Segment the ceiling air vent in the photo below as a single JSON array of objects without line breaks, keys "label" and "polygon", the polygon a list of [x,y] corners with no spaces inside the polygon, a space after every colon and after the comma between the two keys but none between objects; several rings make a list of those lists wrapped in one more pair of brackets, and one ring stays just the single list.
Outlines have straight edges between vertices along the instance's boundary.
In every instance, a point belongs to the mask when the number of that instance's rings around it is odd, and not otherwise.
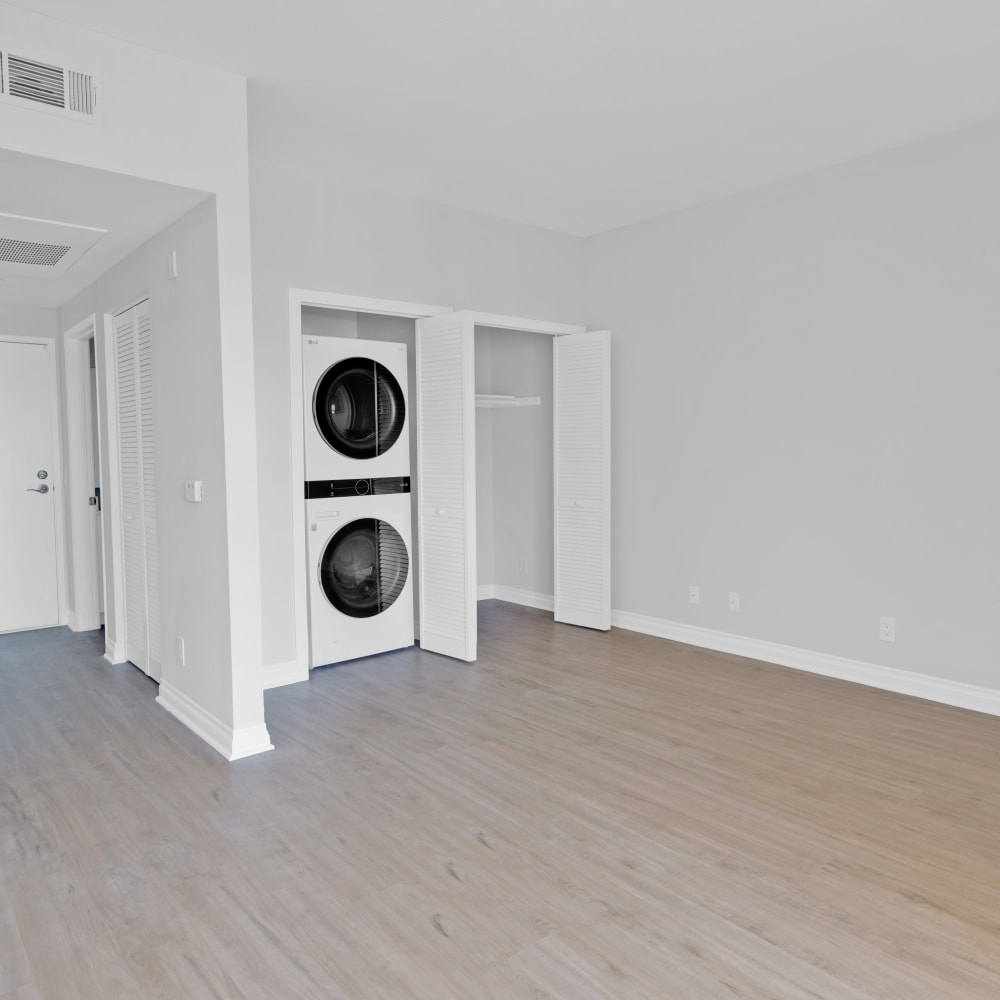
[{"label": "ceiling air vent", "polygon": [[8,100],[21,104],[27,103],[36,107],[58,112],[86,120],[94,120],[97,108],[95,79],[92,74],[4,52],[0,57],[0,90]]},{"label": "ceiling air vent", "polygon": [[15,276],[39,278],[55,278],[61,276],[87,252],[107,231],[103,229],[4,214],[0,212],[0,276]]},{"label": "ceiling air vent", "polygon": [[58,265],[62,259],[71,248],[67,245],[61,245],[21,241],[0,237],[0,262],[33,265],[45,267],[53,267]]}]

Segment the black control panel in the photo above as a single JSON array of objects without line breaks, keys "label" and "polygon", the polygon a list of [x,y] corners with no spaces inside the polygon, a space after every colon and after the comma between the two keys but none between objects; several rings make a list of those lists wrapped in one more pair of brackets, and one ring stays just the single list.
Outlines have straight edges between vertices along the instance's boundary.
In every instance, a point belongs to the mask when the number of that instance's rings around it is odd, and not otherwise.
[{"label": "black control panel", "polygon": [[374,478],[305,481],[305,499],[315,499],[375,495],[401,494],[410,492],[410,477],[378,477]]}]

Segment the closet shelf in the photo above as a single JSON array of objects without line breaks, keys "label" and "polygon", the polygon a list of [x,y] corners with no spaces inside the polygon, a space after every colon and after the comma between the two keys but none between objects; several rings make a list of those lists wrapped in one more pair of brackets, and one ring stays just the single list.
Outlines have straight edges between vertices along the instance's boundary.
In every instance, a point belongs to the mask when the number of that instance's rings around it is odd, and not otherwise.
[{"label": "closet shelf", "polygon": [[477,394],[475,396],[475,403],[477,408],[523,407],[528,406],[539,406],[541,401],[540,396],[523,396],[488,394]]}]

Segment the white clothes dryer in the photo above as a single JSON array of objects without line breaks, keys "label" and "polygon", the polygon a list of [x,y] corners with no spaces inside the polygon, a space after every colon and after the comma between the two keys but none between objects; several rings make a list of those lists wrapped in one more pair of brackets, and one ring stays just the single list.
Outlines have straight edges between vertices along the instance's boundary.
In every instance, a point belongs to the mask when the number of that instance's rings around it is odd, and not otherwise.
[{"label": "white clothes dryer", "polygon": [[306,482],[307,543],[309,578],[310,668],[414,645],[415,634],[412,562],[411,498],[409,477],[377,477],[372,479],[313,481]]},{"label": "white clothes dryer", "polygon": [[336,480],[410,475],[410,460],[406,344],[399,343],[308,336],[303,338],[304,455],[306,480]]}]

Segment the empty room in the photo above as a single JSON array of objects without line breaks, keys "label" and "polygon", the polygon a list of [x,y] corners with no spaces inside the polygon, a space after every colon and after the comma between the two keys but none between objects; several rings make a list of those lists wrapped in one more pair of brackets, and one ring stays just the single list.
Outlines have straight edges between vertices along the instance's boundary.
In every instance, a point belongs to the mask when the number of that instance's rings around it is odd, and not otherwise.
[{"label": "empty room", "polygon": [[1000,601],[995,373],[1000,367],[1000,8],[983,0],[605,0],[349,2],[180,0],[170,8],[111,0],[0,2],[0,1000],[138,999],[507,1000],[993,1000],[1000,995],[1000,659],[992,614]]}]

